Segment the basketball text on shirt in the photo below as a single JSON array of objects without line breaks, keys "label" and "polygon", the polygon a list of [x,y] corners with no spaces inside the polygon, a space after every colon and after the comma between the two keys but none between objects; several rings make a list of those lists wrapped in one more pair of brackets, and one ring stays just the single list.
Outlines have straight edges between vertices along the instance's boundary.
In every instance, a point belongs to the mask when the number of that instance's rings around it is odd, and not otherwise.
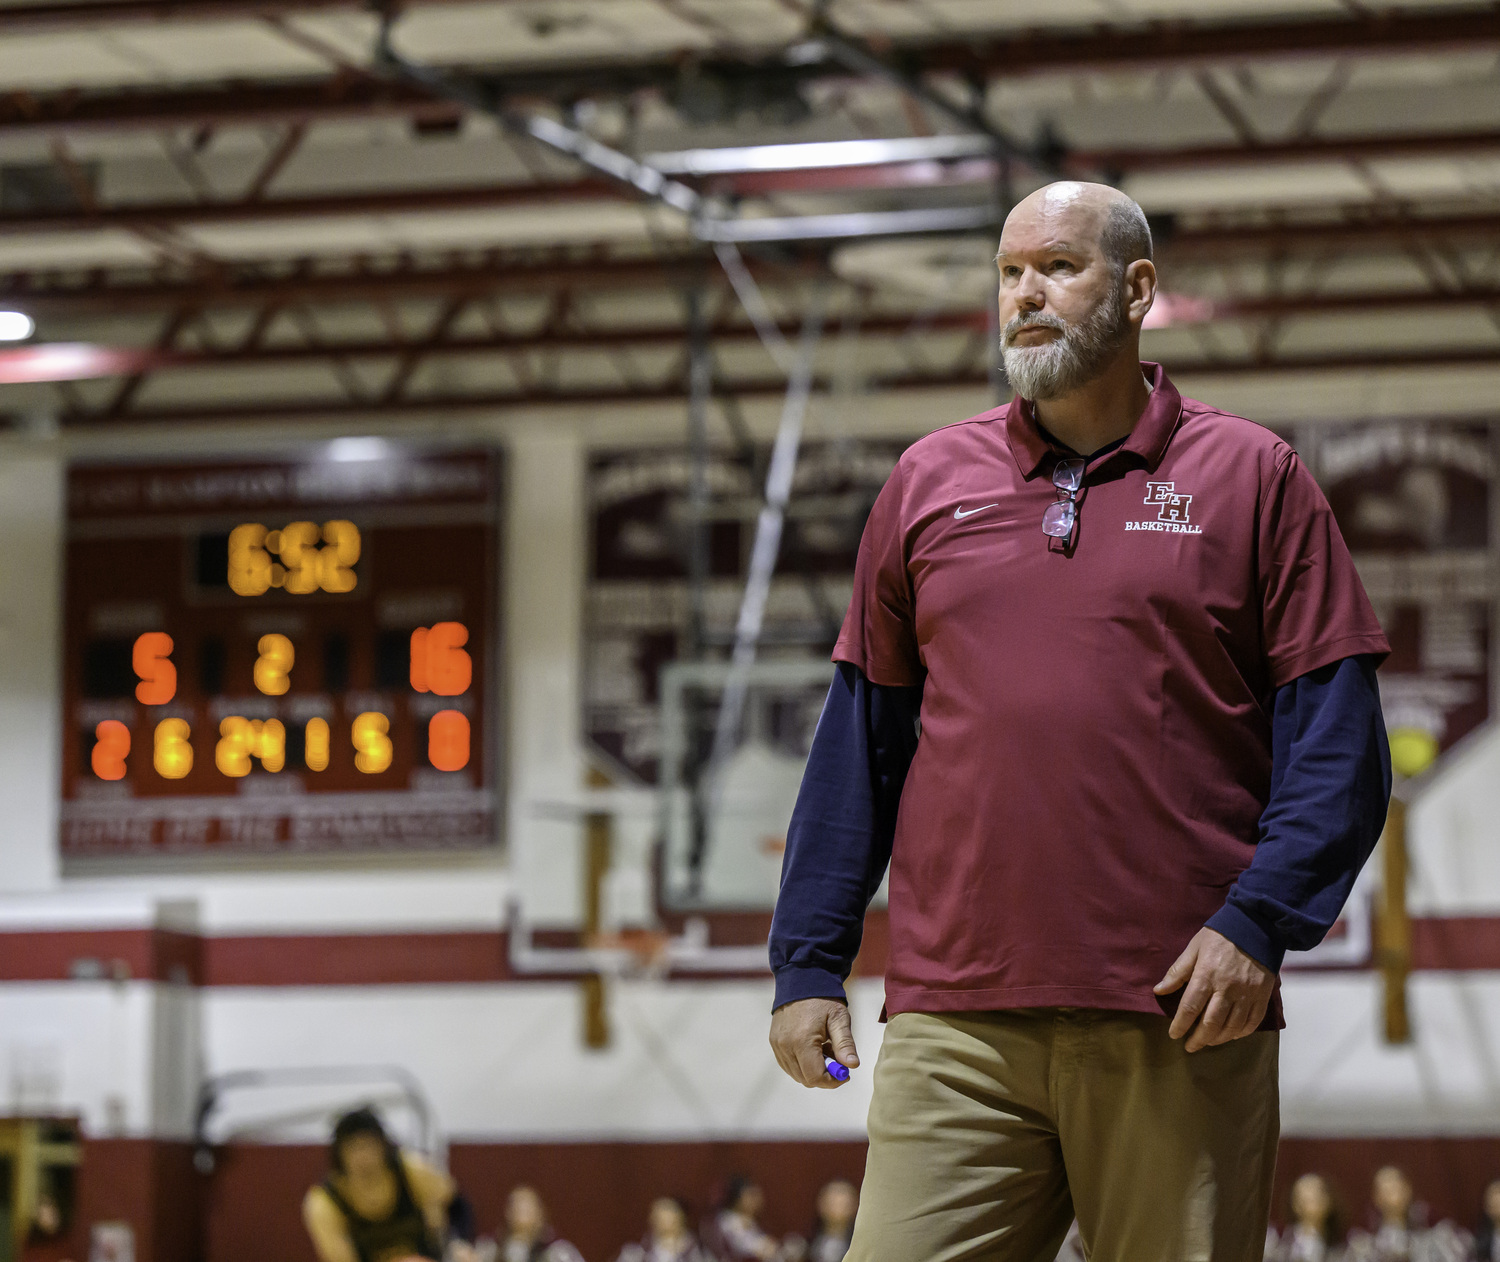
[{"label": "basketball text on shirt", "polygon": [[1157,520],[1137,521],[1126,521],[1125,530],[1149,530],[1176,533],[1202,534],[1202,527],[1190,523],[1190,507],[1194,495],[1177,493],[1174,481],[1148,481],[1144,503],[1159,508]]}]

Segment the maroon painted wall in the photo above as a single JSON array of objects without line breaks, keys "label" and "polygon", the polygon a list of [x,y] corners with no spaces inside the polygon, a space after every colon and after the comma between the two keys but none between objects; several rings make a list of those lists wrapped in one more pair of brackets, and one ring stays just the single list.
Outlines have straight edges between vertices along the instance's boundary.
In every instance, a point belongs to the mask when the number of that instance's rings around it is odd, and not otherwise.
[{"label": "maroon painted wall", "polygon": [[[831,1178],[860,1179],[865,1146],[858,1142],[683,1141],[643,1143],[454,1143],[449,1151],[452,1171],[475,1205],[482,1229],[490,1232],[502,1217],[505,1194],[517,1183],[530,1182],[544,1195],[559,1230],[579,1246],[588,1262],[611,1262],[621,1244],[639,1236],[651,1198],[666,1192],[686,1200],[695,1219],[707,1210],[728,1176],[744,1173],[767,1191],[766,1226],[779,1233],[809,1230],[817,1188]],[[302,1195],[324,1173],[324,1148],[238,1145],[220,1151],[215,1172],[206,1178],[193,1169],[190,1145],[139,1140],[87,1140],[74,1231],[67,1242],[28,1252],[27,1262],[86,1259],[89,1223],[114,1219],[130,1221],[136,1230],[139,1262],[315,1262],[299,1218]],[[1381,1164],[1405,1168],[1435,1219],[1449,1217],[1471,1227],[1485,1183],[1500,1176],[1500,1137],[1475,1138],[1285,1139],[1279,1157],[1273,1217],[1283,1222],[1290,1183],[1300,1174],[1315,1170],[1330,1178],[1356,1226],[1365,1220],[1370,1179]]]},{"label": "maroon painted wall", "polygon": [[730,1177],[744,1174],[766,1190],[765,1226],[776,1234],[811,1232],[817,1190],[830,1179],[843,1178],[858,1184],[862,1178],[866,1144],[848,1141],[766,1142],[683,1141],[674,1143],[618,1143],[454,1144],[450,1150],[450,1169],[475,1205],[479,1223],[488,1231],[502,1220],[507,1190],[523,1181],[536,1187],[551,1210],[555,1228],[574,1243],[589,1262],[609,1262],[624,1243],[641,1237],[652,1198],[667,1193],[684,1201],[694,1222],[709,1212]]},{"label": "maroon painted wall", "polygon": [[[218,1149],[214,1173],[203,1181],[203,1262],[317,1262],[301,1220],[301,1202],[308,1188],[325,1176],[327,1148],[320,1146],[263,1146],[244,1144]],[[137,1262],[197,1262],[201,1261],[165,1257]]]},{"label": "maroon painted wall", "polygon": [[192,1166],[192,1150],[189,1144],[137,1139],[84,1139],[71,1228],[66,1238],[27,1246],[24,1262],[82,1262],[89,1254],[89,1227],[96,1222],[127,1221],[134,1229],[138,1262],[202,1262],[201,1180]]},{"label": "maroon painted wall", "polygon": [[1383,1165],[1397,1165],[1411,1177],[1418,1201],[1427,1203],[1432,1223],[1448,1217],[1469,1230],[1477,1224],[1483,1189],[1491,1181],[1500,1177],[1500,1137],[1407,1138],[1345,1139],[1285,1138],[1280,1147],[1273,1205],[1273,1221],[1285,1222],[1291,1183],[1302,1173],[1317,1172],[1326,1176],[1353,1226],[1368,1224],[1370,1186],[1375,1171]]},{"label": "maroon painted wall", "polygon": [[[665,1192],[684,1198],[695,1218],[708,1209],[727,1177],[744,1173],[767,1190],[767,1225],[777,1232],[810,1230],[817,1188],[833,1177],[859,1181],[864,1166],[863,1142],[683,1142],[679,1143],[614,1143],[452,1144],[449,1168],[474,1204],[482,1231],[492,1232],[503,1218],[504,1199],[510,1188],[523,1181],[536,1186],[551,1209],[557,1228],[580,1248],[588,1262],[609,1262],[623,1243],[641,1236],[650,1200]],[[206,1259],[210,1262],[315,1262],[301,1224],[300,1203],[307,1188],[323,1176],[325,1151],[322,1147],[260,1147],[245,1145],[223,1150],[206,1190]],[[177,1262],[188,1255],[165,1255],[141,1262]]]}]

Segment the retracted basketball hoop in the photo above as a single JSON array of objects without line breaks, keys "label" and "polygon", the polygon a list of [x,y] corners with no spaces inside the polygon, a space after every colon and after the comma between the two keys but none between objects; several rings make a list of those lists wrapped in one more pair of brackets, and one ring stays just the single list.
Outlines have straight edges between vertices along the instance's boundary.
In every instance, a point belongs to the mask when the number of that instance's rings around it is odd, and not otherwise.
[{"label": "retracted basketball hoop", "polygon": [[616,931],[591,933],[583,939],[586,948],[608,954],[605,958],[611,961],[614,975],[625,978],[662,978],[669,972],[671,967],[670,949],[671,935],[663,930],[640,928],[627,928]]}]

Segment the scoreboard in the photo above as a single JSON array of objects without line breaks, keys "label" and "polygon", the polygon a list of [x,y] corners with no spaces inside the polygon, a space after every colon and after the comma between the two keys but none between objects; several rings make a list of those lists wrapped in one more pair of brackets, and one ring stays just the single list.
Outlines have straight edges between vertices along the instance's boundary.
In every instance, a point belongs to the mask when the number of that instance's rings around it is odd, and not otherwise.
[{"label": "scoreboard", "polygon": [[385,449],[374,459],[154,465],[76,465],[69,469],[64,623],[61,842],[64,858],[293,854],[477,848],[496,840],[498,741],[495,704],[500,468],[495,452],[407,453]]}]

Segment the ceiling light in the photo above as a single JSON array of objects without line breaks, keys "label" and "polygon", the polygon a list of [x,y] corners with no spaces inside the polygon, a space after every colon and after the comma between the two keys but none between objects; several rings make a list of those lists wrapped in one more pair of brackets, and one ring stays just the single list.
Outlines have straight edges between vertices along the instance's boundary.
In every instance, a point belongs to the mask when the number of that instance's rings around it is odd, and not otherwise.
[{"label": "ceiling light", "polygon": [[[83,380],[140,373],[162,365],[166,356],[146,348],[116,348],[83,343],[42,343],[0,350],[0,384],[42,383]],[[1,320],[16,313],[0,313]]]},{"label": "ceiling light", "polygon": [[1142,328],[1147,330],[1168,328],[1174,325],[1206,323],[1212,321],[1219,313],[1215,303],[1210,300],[1189,295],[1173,294],[1158,290],[1154,303],[1143,320]]},{"label": "ceiling light", "polygon": [[958,232],[994,229],[1003,217],[998,209],[990,206],[941,207],[882,212],[860,212],[764,218],[704,219],[693,224],[693,232],[701,240],[713,242],[755,242],[852,238],[934,232]]},{"label": "ceiling light", "polygon": [[0,341],[7,342],[22,341],[30,337],[35,331],[35,321],[25,313],[14,311],[0,311]]},{"label": "ceiling light", "polygon": [[356,462],[386,459],[395,454],[395,446],[384,438],[369,436],[339,438],[331,441],[327,446],[325,453],[327,460],[338,462]]},{"label": "ceiling light", "polygon": [[876,165],[917,161],[947,160],[992,154],[995,143],[987,137],[974,135],[943,135],[939,136],[793,143],[710,148],[647,154],[642,161],[666,174],[702,175]]}]

